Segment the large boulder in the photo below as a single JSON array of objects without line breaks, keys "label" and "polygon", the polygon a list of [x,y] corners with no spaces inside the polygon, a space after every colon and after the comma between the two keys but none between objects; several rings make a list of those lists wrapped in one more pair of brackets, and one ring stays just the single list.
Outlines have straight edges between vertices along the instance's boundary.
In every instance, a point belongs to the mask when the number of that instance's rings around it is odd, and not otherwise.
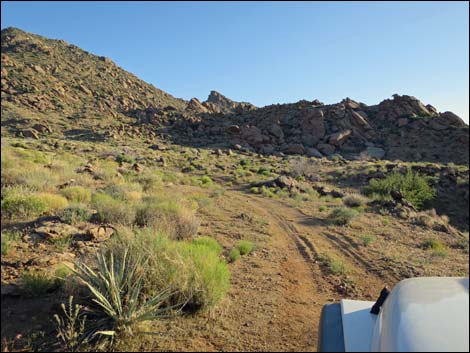
[{"label": "large boulder", "polygon": [[352,133],[352,132],[349,128],[348,130],[340,131],[331,135],[328,140],[329,145],[330,144],[338,147],[342,145],[348,138]]},{"label": "large boulder", "polygon": [[323,110],[319,109],[315,109],[306,112],[303,117],[301,123],[301,128],[303,135],[307,135],[310,136],[311,141],[308,141],[308,144],[313,146],[319,142],[325,135],[326,130]]},{"label": "large boulder", "polygon": [[189,110],[197,112],[204,113],[208,112],[207,108],[202,105],[200,101],[196,98],[192,98],[189,102],[186,108],[186,110]]},{"label": "large boulder", "polygon": [[288,144],[285,150],[283,150],[284,153],[289,154],[303,154],[305,153],[305,149],[303,145],[302,144],[294,143],[290,143],[292,144]]},{"label": "large boulder", "polygon": [[321,143],[317,145],[317,149],[322,153],[327,156],[330,156],[334,154],[336,147],[330,144]]}]

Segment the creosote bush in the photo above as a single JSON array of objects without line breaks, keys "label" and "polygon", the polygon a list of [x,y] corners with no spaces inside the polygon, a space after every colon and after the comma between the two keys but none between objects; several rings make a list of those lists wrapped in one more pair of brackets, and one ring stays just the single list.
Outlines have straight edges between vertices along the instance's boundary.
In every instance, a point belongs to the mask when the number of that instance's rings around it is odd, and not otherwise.
[{"label": "creosote bush", "polygon": [[333,210],[328,217],[330,221],[334,224],[339,225],[348,225],[351,220],[359,215],[359,214],[360,213],[353,209],[345,207],[338,207]]},{"label": "creosote bush", "polygon": [[67,198],[70,202],[79,203],[89,203],[91,200],[91,191],[88,189],[81,186],[71,186],[65,188],[61,190],[61,194]]},{"label": "creosote bush", "polygon": [[97,216],[98,220],[104,223],[130,225],[134,222],[135,218],[135,209],[133,205],[128,202],[123,202],[122,200],[118,200],[109,195],[103,193],[93,194],[92,201],[92,205],[96,208],[97,212]]},{"label": "creosote bush", "polygon": [[400,191],[406,199],[418,209],[422,208],[426,202],[432,200],[436,194],[435,190],[429,185],[428,180],[425,176],[421,176],[419,173],[415,173],[408,169],[405,175],[403,175],[397,172],[393,172],[384,179],[372,179],[364,190],[365,194],[374,198],[389,200],[391,199],[390,192],[393,191]]}]

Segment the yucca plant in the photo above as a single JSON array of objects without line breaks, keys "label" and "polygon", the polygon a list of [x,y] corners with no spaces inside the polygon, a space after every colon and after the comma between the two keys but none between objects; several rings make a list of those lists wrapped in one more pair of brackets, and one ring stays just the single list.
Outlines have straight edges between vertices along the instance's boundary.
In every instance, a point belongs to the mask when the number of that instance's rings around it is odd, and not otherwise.
[{"label": "yucca plant", "polygon": [[76,262],[74,272],[88,288],[93,297],[92,301],[96,304],[104,316],[100,323],[97,333],[108,335],[113,335],[117,332],[123,332],[132,333],[132,329],[137,323],[161,317],[178,306],[174,305],[162,307],[174,293],[166,289],[151,297],[144,295],[143,288],[146,260],[141,257],[129,255],[129,248],[118,250],[116,254],[108,250],[102,250],[96,254],[96,271],[82,262]]}]

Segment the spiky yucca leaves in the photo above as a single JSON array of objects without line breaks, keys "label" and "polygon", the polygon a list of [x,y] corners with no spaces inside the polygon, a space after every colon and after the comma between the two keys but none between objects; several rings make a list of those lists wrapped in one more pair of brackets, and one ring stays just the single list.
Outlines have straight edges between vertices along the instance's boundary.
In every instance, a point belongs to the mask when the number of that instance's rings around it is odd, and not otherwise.
[{"label": "spiky yucca leaves", "polygon": [[113,335],[117,332],[124,332],[131,333],[137,323],[158,318],[164,316],[178,306],[161,306],[175,293],[171,293],[169,289],[165,289],[152,296],[145,295],[143,289],[145,268],[147,260],[138,256],[133,256],[129,251],[129,247],[115,253],[108,250],[102,250],[96,253],[96,271],[82,262],[76,262],[74,272],[89,289],[93,298],[104,317],[100,322],[101,329],[100,334]]}]

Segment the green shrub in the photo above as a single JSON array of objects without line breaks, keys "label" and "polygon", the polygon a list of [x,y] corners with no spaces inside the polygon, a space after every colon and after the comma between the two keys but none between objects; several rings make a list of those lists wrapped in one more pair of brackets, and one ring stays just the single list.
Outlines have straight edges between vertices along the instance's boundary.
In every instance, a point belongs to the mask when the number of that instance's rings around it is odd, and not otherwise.
[{"label": "green shrub", "polygon": [[240,165],[244,167],[247,167],[251,165],[251,161],[247,159],[244,159],[240,160]]},{"label": "green shrub", "polygon": [[364,246],[368,246],[369,245],[376,240],[376,237],[372,235],[367,234],[365,235],[361,235],[360,238],[361,241]]},{"label": "green shrub", "polygon": [[43,213],[47,210],[47,206],[43,199],[34,194],[25,192],[17,191],[19,192],[11,192],[5,193],[3,198],[1,201],[1,209],[2,217],[11,218],[25,218],[36,217]]},{"label": "green shrub", "polygon": [[250,189],[250,193],[257,194],[261,193],[260,192],[260,189],[257,187],[251,187]]},{"label": "green shrub", "polygon": [[275,196],[274,191],[277,189],[273,187],[269,188],[265,186],[262,186],[261,189],[261,194],[266,197],[273,198]]},{"label": "green shrub", "polygon": [[435,239],[429,238],[423,242],[423,245],[424,249],[429,250],[441,250],[445,249],[445,246],[439,241]]},{"label": "green shrub", "polygon": [[98,194],[94,194],[92,198],[92,205],[96,208],[97,212],[97,217],[100,222],[115,224],[120,224],[129,225],[133,223],[135,219],[135,209],[133,205],[128,203],[121,200],[117,200],[106,194],[100,193]]},{"label": "green shrub", "polygon": [[239,251],[241,255],[245,255],[251,253],[253,250],[254,252],[255,247],[254,243],[246,240],[240,240],[237,244],[236,246]]},{"label": "green shrub", "polygon": [[141,184],[137,183],[126,183],[116,184],[114,183],[107,186],[104,190],[105,193],[111,196],[115,199],[123,201],[131,201],[136,200],[140,198],[142,192],[142,188]]},{"label": "green shrub", "polygon": [[61,190],[61,194],[66,197],[69,201],[76,203],[89,203],[91,200],[91,192],[89,189],[79,186],[71,186],[65,188]]},{"label": "green shrub", "polygon": [[333,210],[328,217],[331,223],[338,225],[347,225],[354,218],[360,214],[356,211],[356,210],[344,207],[338,207]]},{"label": "green shrub", "polygon": [[4,231],[2,232],[1,233],[1,255],[3,256],[8,254],[10,250],[11,243],[17,241],[20,237],[20,233],[16,231]]},{"label": "green shrub", "polygon": [[209,176],[205,175],[200,178],[200,185],[203,186],[208,186],[213,184],[213,182],[211,178]]},{"label": "green shrub", "polygon": [[120,231],[109,245],[111,249],[116,248],[129,247],[132,254],[145,258],[146,262],[143,290],[148,296],[165,288],[171,288],[173,294],[171,303],[176,304],[185,303],[188,308],[195,309],[201,308],[205,309],[216,305],[228,291],[230,275],[226,264],[221,258],[215,246],[207,246],[207,243],[203,244],[188,242],[172,241],[163,233],[148,227],[135,231],[135,237],[131,231],[124,232]]},{"label": "green shrub", "polygon": [[186,269],[188,264],[191,268],[186,275],[188,276],[186,292],[183,292],[188,304],[193,307],[205,309],[215,306],[226,294],[230,286],[230,274],[226,263],[220,259],[218,254],[208,247],[180,242],[182,243],[176,243],[177,251],[183,258],[186,263]]},{"label": "green shrub", "polygon": [[68,224],[74,225],[78,223],[83,222],[89,221],[92,215],[90,210],[86,207],[81,205],[72,205],[62,210],[59,215],[62,221]]},{"label": "green shrub", "polygon": [[319,259],[324,265],[326,265],[330,273],[337,275],[341,275],[346,274],[347,270],[347,268],[345,264],[340,260],[332,257],[328,255],[321,255]]},{"label": "green shrub", "polygon": [[36,196],[46,206],[46,211],[57,211],[65,208],[68,206],[68,202],[66,198],[60,195],[51,193],[38,193]]},{"label": "green shrub", "polygon": [[268,176],[271,174],[271,170],[269,168],[265,167],[260,167],[257,172],[257,173],[261,175]]},{"label": "green shrub", "polygon": [[223,249],[221,245],[214,239],[210,237],[204,236],[203,237],[199,237],[192,240],[192,243],[196,245],[205,246],[209,248],[214,252],[219,255],[221,255],[223,251]]},{"label": "green shrub", "polygon": [[319,206],[319,212],[322,212],[326,210],[328,208],[324,205],[320,205],[322,206]]},{"label": "green shrub", "polygon": [[403,175],[397,172],[390,173],[385,179],[373,179],[369,182],[369,186],[364,189],[364,193],[375,198],[391,200],[390,191],[400,191],[403,195],[405,199],[418,209],[422,208],[425,202],[432,200],[436,194],[435,190],[429,185],[428,180],[429,178],[422,176],[418,173],[413,173],[409,168],[406,173]]},{"label": "green shrub", "polygon": [[233,263],[234,262],[238,260],[241,256],[240,252],[238,248],[232,248],[228,254],[229,261]]},{"label": "green shrub", "polygon": [[46,272],[37,270],[33,271],[26,272],[22,275],[21,280],[21,291],[24,295],[34,297],[43,295],[49,292],[57,287],[57,282],[50,276]]},{"label": "green shrub", "polygon": [[131,164],[135,162],[133,158],[130,156],[123,153],[122,153],[118,155],[117,155],[115,159],[116,162],[121,163],[131,163]]}]

